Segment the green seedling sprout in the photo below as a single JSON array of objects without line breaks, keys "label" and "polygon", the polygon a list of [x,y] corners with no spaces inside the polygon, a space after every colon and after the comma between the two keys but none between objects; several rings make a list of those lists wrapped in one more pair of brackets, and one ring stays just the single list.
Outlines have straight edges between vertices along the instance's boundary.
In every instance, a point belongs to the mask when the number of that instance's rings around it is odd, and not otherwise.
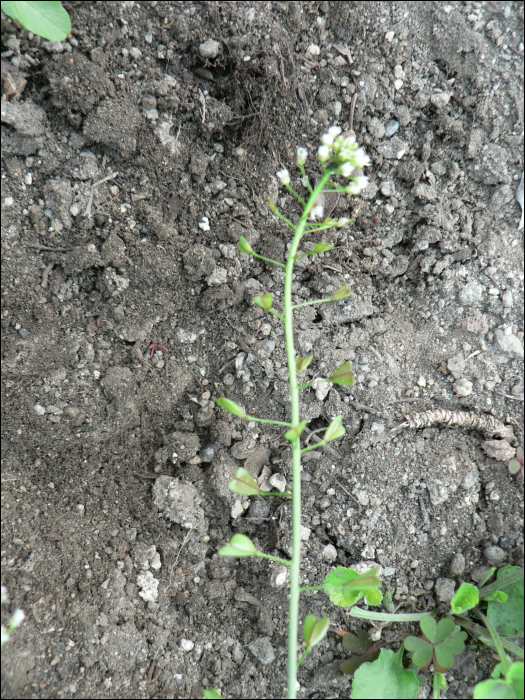
[{"label": "green seedling sprout", "polygon": [[[339,416],[328,426],[322,441],[316,445],[302,449],[300,439],[308,421],[301,420],[299,410],[299,391],[313,384],[298,385],[297,375],[306,371],[314,357],[301,358],[296,356],[294,344],[293,310],[315,304],[341,301],[352,293],[347,284],[328,298],[294,305],[292,301],[292,285],[294,265],[297,258],[327,253],[333,248],[332,244],[324,242],[317,243],[310,252],[299,254],[299,247],[304,237],[316,232],[346,226],[351,219],[343,218],[336,220],[326,218],[319,198],[326,192],[357,194],[368,185],[368,178],[358,173],[371,162],[352,136],[342,137],[340,127],[332,127],[323,135],[317,156],[323,168],[323,175],[315,189],[310,185],[304,168],[308,154],[305,148],[297,149],[297,164],[308,187],[308,198],[304,199],[292,188],[290,173],[284,169],[278,172],[277,176],[283,186],[296,198],[303,209],[299,222],[295,224],[282,214],[273,200],[268,200],[270,211],[293,230],[294,234],[286,263],[268,259],[258,254],[244,237],[240,238],[238,248],[243,253],[285,269],[284,296],[284,315],[275,312],[272,294],[264,293],[254,298],[253,302],[262,309],[276,316],[284,324],[290,389],[290,422],[286,423],[248,416],[244,409],[229,399],[222,398],[216,403],[225,410],[240,419],[283,426],[287,428],[283,437],[291,442],[293,461],[292,494],[292,515],[293,525],[292,546],[293,552],[291,561],[286,563],[291,567],[288,643],[288,698],[296,698],[297,670],[305,655],[298,661],[299,597],[299,584],[301,549],[300,529],[301,523],[301,455],[308,450],[318,448],[344,436],[343,417]],[[219,551],[220,556],[268,556],[258,551],[248,538],[242,535],[235,535],[228,544]],[[309,615],[306,619],[304,632],[307,654],[323,638],[328,629],[328,618],[319,621]],[[264,495],[256,481],[244,470],[239,470],[228,486],[237,494],[258,496]],[[346,362],[325,381],[346,386],[354,385],[354,379],[351,363]],[[330,181],[335,175],[347,179],[347,184],[343,186]],[[266,494],[287,497],[291,494]],[[375,578],[376,594],[379,581]]]},{"label": "green seedling sprout", "polygon": [[46,40],[60,42],[65,40],[71,33],[71,21],[61,2],[55,1],[1,1],[1,10],[11,18],[19,22],[26,30],[42,37]]}]

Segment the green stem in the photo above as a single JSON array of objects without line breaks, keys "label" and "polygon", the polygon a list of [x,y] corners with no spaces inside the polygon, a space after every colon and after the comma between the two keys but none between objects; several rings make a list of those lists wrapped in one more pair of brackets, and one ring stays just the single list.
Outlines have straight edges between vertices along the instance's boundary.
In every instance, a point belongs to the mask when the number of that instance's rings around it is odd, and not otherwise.
[{"label": "green stem", "polygon": [[287,566],[291,566],[291,562],[288,561],[283,559],[266,554],[261,552],[258,552],[252,556],[256,556],[260,558],[264,558],[270,560],[281,563]]},{"label": "green stem", "polygon": [[311,194],[313,191],[309,179],[306,173],[303,165],[298,166],[300,170],[308,190]]},{"label": "green stem", "polygon": [[279,266],[284,269],[285,265],[284,264],[279,262],[272,259],[269,259],[253,252],[250,255],[257,258],[276,265]]},{"label": "green stem", "polygon": [[306,206],[306,204],[304,200],[296,193],[290,185],[285,185],[288,190],[294,195],[303,206]]},{"label": "green stem", "polygon": [[285,217],[276,209],[273,213],[279,218],[282,220],[289,226],[295,230],[296,230],[296,228],[292,222],[290,221]]},{"label": "green stem", "polygon": [[440,673],[436,671],[434,671],[433,684],[433,699],[438,700],[439,700],[440,696],[441,682]]},{"label": "green stem", "polygon": [[274,315],[279,318],[283,323],[284,321],[284,317],[272,308],[268,311],[273,315]]},{"label": "green stem", "polygon": [[491,595],[499,590],[503,590],[510,585],[511,585],[524,578],[524,570],[521,569],[517,571],[511,572],[492,583],[479,589],[479,596],[480,600]]},{"label": "green stem", "polygon": [[298,390],[299,390],[313,386],[314,382],[310,382],[305,384],[297,386]]},{"label": "green stem", "polygon": [[324,224],[314,228],[309,228],[304,231],[304,235],[310,234],[310,233],[324,230],[332,228],[334,228],[334,224],[330,224],[324,225]]},{"label": "green stem", "polygon": [[319,586],[303,587],[298,588],[300,593],[313,590],[325,590],[325,586],[323,585]]},{"label": "green stem", "polygon": [[303,454],[312,450],[322,447],[326,444],[324,441],[322,441],[318,443],[310,446],[301,450],[301,454]]},{"label": "green stem", "polygon": [[301,657],[297,663],[297,670],[300,667],[312,649],[312,647],[308,647]]},{"label": "green stem", "polygon": [[292,494],[291,494],[284,492],[262,492],[258,494],[258,495],[262,497],[271,496],[277,496],[281,497],[292,498]]},{"label": "green stem", "polygon": [[250,421],[269,424],[278,425],[289,428],[293,427],[292,424],[278,421],[274,421],[265,419],[262,419],[250,416],[245,416],[244,419],[248,421]]},{"label": "green stem", "polygon": [[431,613],[383,613],[372,611],[366,611],[357,607],[353,607],[349,612],[350,616],[362,619],[366,619],[387,622],[417,622],[426,617],[432,617]]},{"label": "green stem", "polygon": [[501,638],[500,637],[492,623],[479,609],[475,609],[474,612],[483,622],[486,626],[498,654],[500,658],[504,675],[507,676],[509,669],[509,663],[503,647]]},{"label": "green stem", "polygon": [[[289,613],[288,664],[288,699],[295,699],[297,691],[297,657],[299,602],[299,590],[301,547],[301,454],[300,437],[292,441],[293,470],[292,525],[293,523],[292,548]],[[297,382],[297,373],[293,331],[292,278],[295,259],[308,218],[317,198],[330,177],[330,173],[325,173],[323,177],[311,195],[306,205],[292,242],[286,266],[284,294],[285,322],[285,333],[291,400],[291,422],[293,426],[298,425],[300,421],[299,404],[299,394]]]},{"label": "green stem", "polygon": [[328,299],[316,300],[299,304],[293,306],[292,308],[295,309],[318,304],[327,303],[331,301],[331,298],[326,298]]}]

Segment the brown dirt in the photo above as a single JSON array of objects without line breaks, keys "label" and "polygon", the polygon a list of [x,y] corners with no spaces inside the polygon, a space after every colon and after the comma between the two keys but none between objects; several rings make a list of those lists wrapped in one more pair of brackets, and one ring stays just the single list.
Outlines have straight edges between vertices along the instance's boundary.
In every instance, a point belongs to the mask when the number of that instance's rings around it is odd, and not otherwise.
[{"label": "brown dirt", "polygon": [[[291,234],[267,209],[267,193],[290,218],[300,212],[273,175],[284,166],[303,192],[294,164],[297,145],[314,152],[327,125],[352,129],[371,157],[370,186],[359,198],[329,201],[325,207],[356,222],[324,236],[336,249],[297,268],[294,289],[298,301],[324,295],[347,283],[354,289],[350,300],[296,313],[297,352],[316,355],[307,376],[326,376],[345,360],[354,362],[357,384],[333,389],[323,399],[305,391],[302,411],[314,431],[342,412],[348,434],[330,450],[304,459],[304,585],[318,585],[333,567],[371,559],[383,567],[384,586],[405,611],[447,608],[443,591],[480,577],[494,561],[523,565],[523,496],[503,463],[488,457],[476,431],[438,426],[392,432],[406,414],[440,408],[491,415],[512,426],[523,443],[523,237],[515,195],[523,167],[523,3],[248,2],[68,2],[74,36],[58,46],[30,36],[2,15],[2,314],[2,580],[11,597],[1,616],[20,606],[28,616],[2,654],[2,698],[197,698],[214,685],[227,697],[285,697],[287,592],[277,575],[280,569],[261,560],[220,560],[215,553],[236,531],[249,535],[262,550],[282,557],[290,553],[289,503],[243,503],[226,488],[231,474],[244,463],[257,476],[264,467],[290,481],[290,456],[280,430],[228,419],[213,403],[222,394],[244,405],[249,413],[285,421],[288,409],[284,338],[279,322],[249,302],[262,287],[282,299],[282,272],[235,250],[241,234],[263,255],[282,261]],[[322,594],[306,594],[300,614],[330,615],[332,630],[300,670],[300,697],[348,697],[350,680],[337,671],[345,656],[336,630],[348,628],[348,618]],[[473,685],[492,671],[492,658],[468,651],[449,677],[448,697],[467,697]],[[411,628],[385,627],[381,639],[395,645]],[[216,56],[204,58],[200,46],[209,39],[218,42]],[[151,342],[169,350],[168,361],[161,350],[149,358]],[[314,179],[320,172],[313,158],[307,167]]]}]

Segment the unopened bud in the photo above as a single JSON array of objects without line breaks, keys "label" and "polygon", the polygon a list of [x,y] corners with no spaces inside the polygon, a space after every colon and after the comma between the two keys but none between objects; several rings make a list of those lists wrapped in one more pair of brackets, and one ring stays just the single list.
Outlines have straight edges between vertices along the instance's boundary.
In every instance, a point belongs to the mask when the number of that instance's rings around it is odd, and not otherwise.
[{"label": "unopened bud", "polygon": [[318,150],[318,158],[322,164],[323,163],[325,162],[329,159],[330,153],[329,149],[327,145],[321,145]]},{"label": "unopened bud", "polygon": [[290,177],[288,169],[284,169],[276,173],[277,178],[280,180],[281,184],[285,185],[285,186],[290,184]]},{"label": "unopened bud", "polygon": [[297,149],[297,164],[300,166],[304,165],[307,159],[308,152],[307,149],[301,147]]}]

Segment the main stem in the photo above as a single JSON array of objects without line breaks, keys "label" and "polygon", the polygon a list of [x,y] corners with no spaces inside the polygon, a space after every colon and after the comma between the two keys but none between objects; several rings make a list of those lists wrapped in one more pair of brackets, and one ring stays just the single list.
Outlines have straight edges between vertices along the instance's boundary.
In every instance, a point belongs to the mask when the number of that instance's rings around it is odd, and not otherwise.
[{"label": "main stem", "polygon": [[[301,452],[300,437],[292,442],[293,464],[292,519],[293,528],[290,591],[288,653],[288,699],[295,699],[297,695],[297,657],[299,589],[301,550]],[[329,171],[323,177],[313,192],[307,203],[293,239],[286,266],[286,271],[284,293],[284,303],[285,311],[284,316],[289,378],[291,397],[291,423],[294,427],[300,422],[299,405],[299,394],[293,332],[292,279],[295,258],[308,218],[317,198],[330,177]]]}]

